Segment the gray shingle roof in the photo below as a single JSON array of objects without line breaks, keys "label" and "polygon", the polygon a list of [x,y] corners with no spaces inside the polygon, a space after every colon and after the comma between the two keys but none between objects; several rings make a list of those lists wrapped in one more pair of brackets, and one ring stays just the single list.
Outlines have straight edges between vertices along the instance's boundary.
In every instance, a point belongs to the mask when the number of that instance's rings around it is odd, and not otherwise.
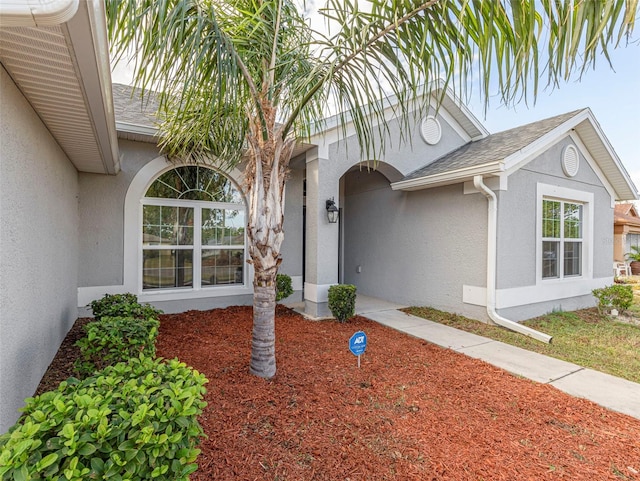
[{"label": "gray shingle roof", "polygon": [[403,180],[409,180],[486,164],[500,161],[522,149],[576,115],[586,109],[580,109],[494,134],[484,138],[467,144],[439,158],[427,165],[408,174]]},{"label": "gray shingle roof", "polygon": [[148,127],[156,127],[156,118],[154,114],[157,110],[157,102],[153,95],[146,94],[143,100],[141,97],[141,90],[127,85],[113,83],[113,94],[114,110],[116,121],[124,123]]}]

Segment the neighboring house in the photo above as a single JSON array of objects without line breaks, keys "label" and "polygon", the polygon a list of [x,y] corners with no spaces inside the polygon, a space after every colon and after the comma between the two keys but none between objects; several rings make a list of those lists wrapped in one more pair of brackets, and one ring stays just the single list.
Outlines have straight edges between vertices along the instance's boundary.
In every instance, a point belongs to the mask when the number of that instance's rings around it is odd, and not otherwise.
[{"label": "neighboring house", "polygon": [[[242,170],[224,173],[208,167],[170,164],[158,149],[151,102],[143,113],[139,99],[128,86],[111,86],[102,1],[69,2],[78,9],[48,20],[53,26],[27,26],[33,15],[10,17],[16,26],[0,28],[0,181],[1,269],[0,288],[0,433],[16,420],[23,398],[30,396],[73,321],[89,302],[107,293],[130,292],[168,312],[252,303],[252,271],[246,260],[246,200],[242,192]],[[571,112],[493,135],[448,91],[439,110],[415,121],[409,144],[399,144],[397,123],[389,123],[389,149],[384,157],[362,165],[358,144],[348,126],[346,138],[331,118],[308,143],[296,146],[286,187],[285,239],[280,271],[293,277],[294,300],[303,300],[310,316],[326,315],[328,286],[339,282],[356,284],[359,293],[405,304],[428,305],[485,320],[489,309],[516,321],[557,309],[568,310],[593,305],[591,289],[612,283],[613,242],[611,236],[615,201],[637,199],[636,189],[589,109]],[[331,198],[340,209],[339,223],[328,223],[326,207]]]},{"label": "neighboring house", "polygon": [[636,206],[632,203],[624,203],[615,205],[614,216],[614,261],[627,262],[626,255],[631,252],[631,246],[635,246],[640,247],[640,216]]}]

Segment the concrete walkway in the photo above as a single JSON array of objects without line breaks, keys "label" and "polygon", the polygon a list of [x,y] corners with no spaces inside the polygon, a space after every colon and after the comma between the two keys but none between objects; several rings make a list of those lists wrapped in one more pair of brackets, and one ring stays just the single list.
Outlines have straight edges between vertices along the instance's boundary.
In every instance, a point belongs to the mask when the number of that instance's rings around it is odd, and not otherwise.
[{"label": "concrete walkway", "polygon": [[640,419],[640,384],[635,383],[574,364],[546,356],[404,313],[398,310],[402,306],[363,296],[357,296],[356,312],[376,322],[443,347],[451,349],[482,360],[520,376],[542,383],[547,383],[571,395],[588,399],[602,406]]}]

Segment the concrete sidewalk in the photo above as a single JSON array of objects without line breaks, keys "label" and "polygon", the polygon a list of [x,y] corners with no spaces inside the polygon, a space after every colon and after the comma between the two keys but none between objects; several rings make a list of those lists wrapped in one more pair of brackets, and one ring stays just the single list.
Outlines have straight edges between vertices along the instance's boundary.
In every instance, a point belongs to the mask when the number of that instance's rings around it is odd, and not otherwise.
[{"label": "concrete sidewalk", "polygon": [[451,349],[482,360],[520,376],[542,383],[547,383],[571,395],[588,399],[602,406],[640,419],[640,384],[639,384],[543,355],[407,314],[398,310],[399,306],[375,299],[358,296],[356,309],[357,313],[372,320],[392,328],[443,347]]}]

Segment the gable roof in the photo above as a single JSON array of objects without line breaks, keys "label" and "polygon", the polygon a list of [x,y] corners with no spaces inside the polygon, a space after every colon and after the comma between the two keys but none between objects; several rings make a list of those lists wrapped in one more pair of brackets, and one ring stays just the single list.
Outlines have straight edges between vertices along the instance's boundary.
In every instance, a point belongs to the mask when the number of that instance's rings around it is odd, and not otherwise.
[{"label": "gable roof", "polygon": [[[463,138],[473,141],[487,137],[489,133],[482,124],[455,93],[443,80],[439,79],[431,83],[425,85],[422,97],[415,101],[426,102],[432,107],[439,106],[441,113],[446,112],[460,128],[459,132]],[[354,134],[352,115],[347,111],[342,114],[336,114],[319,120],[311,125],[311,141],[324,146]],[[397,96],[392,95],[379,101],[390,118],[394,116],[394,107],[398,101]],[[340,121],[344,117],[345,125],[343,130],[340,126]]]},{"label": "gable roof", "polygon": [[638,227],[640,227],[640,217],[636,208],[633,203],[624,203],[620,204],[616,204],[614,208],[614,225],[628,225]]},{"label": "gable roof", "polygon": [[470,142],[406,176],[400,181],[391,184],[393,190],[416,190],[471,180],[474,175],[495,176],[514,172],[558,141],[575,131],[611,187],[616,200],[638,199],[637,190],[631,179],[590,110],[585,108],[535,122],[494,134],[479,140]]},{"label": "gable roof", "polygon": [[114,83],[113,86],[113,98],[116,130],[119,138],[130,140],[155,143],[158,139],[158,129],[156,112],[158,108],[156,98],[153,92],[148,92],[143,98],[141,90],[127,85]]},{"label": "gable roof", "polygon": [[468,143],[454,151],[407,175],[404,180],[409,180],[452,171],[496,163],[521,150],[581,111],[578,110],[490,135],[477,141]]}]

